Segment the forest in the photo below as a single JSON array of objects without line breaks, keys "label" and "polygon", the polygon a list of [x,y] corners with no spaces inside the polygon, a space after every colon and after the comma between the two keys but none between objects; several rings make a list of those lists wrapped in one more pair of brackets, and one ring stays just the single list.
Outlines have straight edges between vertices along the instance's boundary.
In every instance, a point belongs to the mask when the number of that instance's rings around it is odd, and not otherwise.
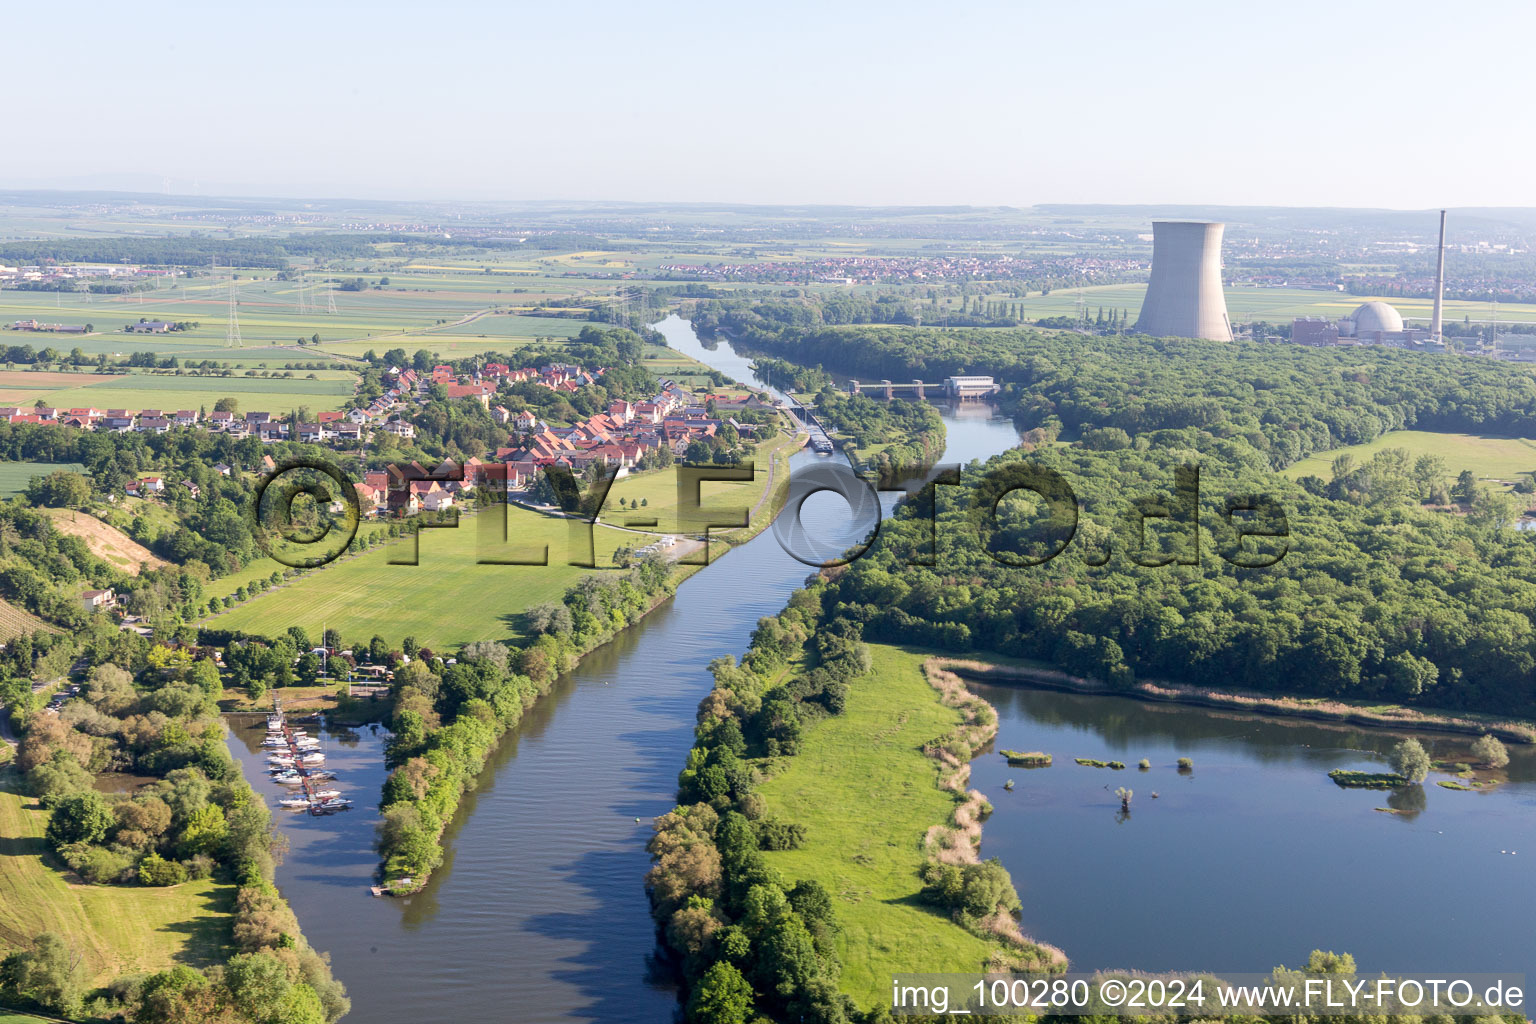
[{"label": "forest", "polygon": [[[274,856],[282,847],[274,838],[268,808],[246,782],[226,745],[217,703],[222,695],[221,677],[211,650],[156,643],[103,622],[93,624],[74,638],[24,637],[10,643],[0,664],[0,693],[24,734],[16,758],[28,788],[51,813],[45,836],[54,857],[89,885],[170,887],[210,876],[236,885],[229,962],[204,972],[184,965],[146,976],[123,976],[94,995],[89,989],[78,957],[69,956],[60,937],[47,932],[0,962],[0,998],[68,1016],[122,1014],[137,1024],[172,1021],[328,1023],[346,1014],[350,1004],[324,956],[307,945],[292,912],[273,884]],[[28,682],[60,654],[88,665],[82,690],[55,715],[37,708]],[[128,794],[105,795],[95,787],[96,772],[130,772],[153,780]]]},{"label": "forest", "polygon": [[[1240,440],[1225,440],[1204,454],[1183,446],[1095,451],[1080,445],[1003,453],[953,487],[937,487],[937,558],[930,555],[935,529],[912,502],[901,506],[866,553],[844,568],[826,570],[825,614],[858,623],[865,638],[1036,659],[1073,674],[1123,686],[1138,678],[1159,678],[1213,688],[1312,694],[1526,715],[1536,704],[1531,672],[1536,666],[1536,541],[1493,517],[1465,517],[1419,509],[1421,493],[1446,486],[1432,476],[1415,485],[1407,459],[1381,453],[1406,471],[1401,486],[1382,484],[1373,499],[1331,499],[1268,473],[1264,457]],[[1079,511],[1066,515],[1038,492],[1022,489],[1044,469],[1067,482]],[[1198,467],[1198,493],[1184,484],[1192,467]],[[1250,510],[1273,509],[1263,523]]]},{"label": "forest", "polygon": [[1313,453],[1374,439],[1386,431],[1407,428],[1536,436],[1536,379],[1525,369],[1500,362],[1378,348],[1321,349],[1247,342],[1228,343],[1129,336],[1094,337],[1029,329],[980,331],[886,326],[785,326],[745,306],[709,302],[708,316],[749,349],[862,379],[933,380],[955,373],[991,374],[1004,384],[1022,428],[1055,429],[1065,437],[1090,428],[1112,428],[1133,436],[1194,427],[1194,441],[1202,447],[1219,438],[1239,438],[1266,455],[1270,468],[1279,469]]}]

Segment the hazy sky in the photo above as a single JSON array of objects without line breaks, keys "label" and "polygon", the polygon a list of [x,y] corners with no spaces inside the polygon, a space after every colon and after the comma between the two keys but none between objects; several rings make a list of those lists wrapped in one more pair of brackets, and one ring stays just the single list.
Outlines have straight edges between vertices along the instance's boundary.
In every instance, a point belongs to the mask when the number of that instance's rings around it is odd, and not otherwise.
[{"label": "hazy sky", "polygon": [[209,192],[437,199],[596,199],[884,204],[1199,203],[1406,207],[1536,204],[1536,145],[1527,129],[1536,88],[1536,3],[1206,3],[797,3],[541,3],[175,4],[113,2],[7,4],[3,69],[9,84],[0,152],[0,187],[131,186]]}]

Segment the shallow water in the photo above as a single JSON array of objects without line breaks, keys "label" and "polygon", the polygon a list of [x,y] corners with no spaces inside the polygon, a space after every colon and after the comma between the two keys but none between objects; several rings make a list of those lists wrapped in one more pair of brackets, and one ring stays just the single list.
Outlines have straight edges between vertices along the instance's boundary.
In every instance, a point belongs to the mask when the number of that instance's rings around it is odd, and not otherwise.
[{"label": "shallow water", "polygon": [[[1063,948],[1077,969],[1260,971],[1303,962],[1314,947],[1352,953],[1363,971],[1528,971],[1536,969],[1536,935],[1529,922],[1536,892],[1536,748],[1510,746],[1509,782],[1486,792],[1457,792],[1434,785],[1449,776],[1433,772],[1424,786],[1398,792],[1338,788],[1326,774],[1335,767],[1386,772],[1385,753],[1401,738],[1388,732],[1222,713],[1208,709],[993,685],[971,685],[998,709],[1000,726],[994,749],[1043,750],[1055,758],[1050,769],[1013,769],[995,750],[976,758],[972,782],[997,808],[984,827],[982,856],[1001,858],[1021,891],[1024,931]],[[1469,737],[1429,734],[1418,737],[1437,759],[1468,760]],[[1121,821],[1114,790],[1121,785],[1134,790],[1130,817]],[[1123,761],[1124,772],[1078,766],[1075,757]],[[1193,758],[1193,772],[1177,772],[1178,757]],[[1136,770],[1141,757],[1152,761],[1152,771]]]}]

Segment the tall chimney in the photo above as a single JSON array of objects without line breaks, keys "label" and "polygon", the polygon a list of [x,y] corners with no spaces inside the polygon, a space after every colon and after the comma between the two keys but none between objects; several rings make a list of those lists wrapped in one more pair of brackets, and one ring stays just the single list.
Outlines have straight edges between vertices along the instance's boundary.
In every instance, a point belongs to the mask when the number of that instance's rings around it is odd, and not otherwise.
[{"label": "tall chimney", "polygon": [[1135,330],[1148,335],[1232,341],[1232,334],[1222,288],[1220,254],[1224,224],[1211,222],[1155,221],[1153,225],[1153,263],[1148,287]]},{"label": "tall chimney", "polygon": [[1442,311],[1444,276],[1444,255],[1446,220],[1446,210],[1441,209],[1440,214],[1439,239],[1437,254],[1437,262],[1431,330],[1432,340],[1442,341]]}]

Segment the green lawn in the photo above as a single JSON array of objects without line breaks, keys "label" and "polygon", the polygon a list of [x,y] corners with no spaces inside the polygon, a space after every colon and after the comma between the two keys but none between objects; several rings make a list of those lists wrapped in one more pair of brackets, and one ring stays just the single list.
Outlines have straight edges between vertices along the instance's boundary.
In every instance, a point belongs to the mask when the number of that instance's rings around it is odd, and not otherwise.
[{"label": "green lawn", "polygon": [[205,880],[168,888],[71,884],[52,863],[43,835],[48,815],[30,798],[21,795],[21,781],[13,769],[0,769],[0,956],[21,947],[42,931],[58,933],[84,960],[87,974],[96,985],[126,973],[159,970],[180,962],[202,967],[224,960],[228,939],[235,887]]},{"label": "green lawn", "polygon": [[[603,515],[604,522],[614,525],[655,517],[657,526],[644,528],[665,531],[678,531],[678,475],[676,466],[664,469],[639,473],[614,482]],[[699,501],[704,510],[744,509],[749,511],[756,507],[768,485],[770,465],[777,459],[781,464],[773,483],[780,488],[788,478],[782,463],[793,450],[793,437],[782,431],[760,443],[754,456],[756,476],[753,482],[702,482]],[[646,505],[641,508],[618,508],[620,497],[635,504],[644,499]],[[768,512],[768,506],[764,505],[759,515]]]},{"label": "green lawn", "polygon": [[[419,565],[391,565],[388,559],[409,557],[409,539],[331,564],[209,620],[208,625],[271,635],[298,624],[316,636],[325,628],[339,628],[346,643],[363,642],[377,633],[395,642],[410,634],[432,648],[452,648],[471,641],[517,636],[518,614],[537,603],[557,602],[587,569],[569,565],[571,522],[512,506],[508,511],[508,542],[502,545],[495,509],[464,518],[457,528],[421,531]],[[611,566],[612,551],[621,546],[641,546],[653,538],[599,525],[592,530],[598,566]],[[478,564],[479,557],[537,558],[547,544],[549,565]],[[263,562],[230,577],[230,590],[270,570]]]},{"label": "green lawn", "polygon": [[815,725],[807,734],[800,755],[787,759],[788,769],[760,785],[771,815],[806,826],[807,838],[800,850],[764,853],[765,859],[789,881],[815,878],[833,894],[839,924],[838,949],[843,966],[841,986],[865,1009],[889,999],[890,976],[899,972],[976,972],[998,946],[968,933],[919,901],[922,838],[931,825],[947,823],[956,803],[950,794],[937,787],[937,764],[921,754],[921,745],[952,730],[960,721],[958,712],[942,705],[919,667],[926,655],[894,647],[872,644],[873,671],[850,685],[846,712]]},{"label": "green lawn", "polygon": [[23,492],[30,481],[37,476],[45,476],[52,472],[62,470],[83,473],[85,467],[80,463],[13,462],[0,462],[0,497],[9,497]]},{"label": "green lawn", "polygon": [[1536,471],[1536,440],[1461,433],[1446,433],[1411,430],[1390,431],[1366,444],[1345,447],[1315,454],[1287,468],[1283,474],[1293,480],[1310,473],[1331,480],[1331,464],[1339,455],[1350,454],[1358,465],[1382,449],[1404,448],[1414,457],[1423,454],[1437,455],[1443,457],[1452,478],[1464,469],[1469,469],[1478,477],[1512,481],[1520,473]]}]

